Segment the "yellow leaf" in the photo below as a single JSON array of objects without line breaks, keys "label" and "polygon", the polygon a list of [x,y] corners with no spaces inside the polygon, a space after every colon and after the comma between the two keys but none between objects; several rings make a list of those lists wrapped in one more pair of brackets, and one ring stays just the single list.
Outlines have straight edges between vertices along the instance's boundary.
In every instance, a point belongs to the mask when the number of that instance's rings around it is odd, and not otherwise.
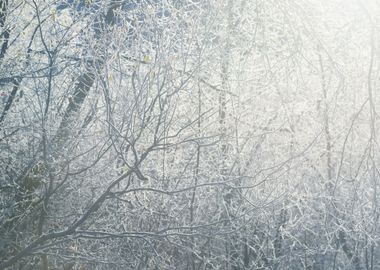
[{"label": "yellow leaf", "polygon": [[55,22],[56,20],[56,11],[57,10],[53,9],[51,11],[51,16],[53,21]]},{"label": "yellow leaf", "polygon": [[130,169],[130,168],[126,163],[122,168],[122,170],[123,174],[127,174]]},{"label": "yellow leaf", "polygon": [[150,58],[149,55],[145,55],[143,59],[143,62],[148,63],[150,62]]}]

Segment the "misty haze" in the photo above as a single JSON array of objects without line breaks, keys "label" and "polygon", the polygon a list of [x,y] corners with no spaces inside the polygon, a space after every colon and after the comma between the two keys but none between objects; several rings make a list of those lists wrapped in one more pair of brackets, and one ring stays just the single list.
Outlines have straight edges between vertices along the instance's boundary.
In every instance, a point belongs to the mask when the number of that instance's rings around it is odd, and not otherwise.
[{"label": "misty haze", "polygon": [[348,270],[377,270],[380,266],[380,1],[370,0],[0,0],[0,269],[17,270]]}]

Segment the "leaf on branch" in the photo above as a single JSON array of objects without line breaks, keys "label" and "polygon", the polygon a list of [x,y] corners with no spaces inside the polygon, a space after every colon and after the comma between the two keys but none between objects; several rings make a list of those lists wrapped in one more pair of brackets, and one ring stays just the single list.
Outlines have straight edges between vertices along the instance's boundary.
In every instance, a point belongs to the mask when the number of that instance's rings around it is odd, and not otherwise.
[{"label": "leaf on branch", "polygon": [[144,64],[145,63],[149,63],[151,60],[149,56],[150,55],[145,55],[143,59]]},{"label": "leaf on branch", "polygon": [[123,174],[127,174],[129,172],[130,168],[126,163],[122,168],[122,172]]},{"label": "leaf on branch", "polygon": [[51,12],[51,17],[54,22],[56,21],[56,9],[52,9]]}]

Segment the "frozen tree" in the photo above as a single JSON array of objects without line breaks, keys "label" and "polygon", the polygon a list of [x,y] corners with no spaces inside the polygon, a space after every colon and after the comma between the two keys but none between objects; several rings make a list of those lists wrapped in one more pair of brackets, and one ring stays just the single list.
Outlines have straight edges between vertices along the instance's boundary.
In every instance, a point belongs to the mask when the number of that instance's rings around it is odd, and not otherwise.
[{"label": "frozen tree", "polygon": [[378,105],[377,91],[380,6],[374,1],[306,1],[196,0],[2,0],[0,7],[0,269],[11,269],[288,269],[375,269],[379,268],[378,231]]}]

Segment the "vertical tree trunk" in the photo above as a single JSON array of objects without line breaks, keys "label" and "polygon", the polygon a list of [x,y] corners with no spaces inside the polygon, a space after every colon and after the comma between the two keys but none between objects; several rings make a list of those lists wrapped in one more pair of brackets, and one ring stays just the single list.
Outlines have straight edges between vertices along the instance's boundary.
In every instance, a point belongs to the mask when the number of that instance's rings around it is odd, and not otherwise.
[{"label": "vertical tree trunk", "polygon": [[[70,133],[70,127],[74,121],[78,118],[78,114],[94,83],[96,78],[96,74],[102,70],[106,61],[104,52],[100,51],[97,59],[93,59],[85,61],[86,68],[84,73],[78,77],[74,91],[61,121],[54,141],[58,150],[61,148],[67,140]],[[98,18],[98,21],[94,23],[93,28],[95,33],[96,33],[94,42],[98,43],[98,46],[93,46],[101,49],[99,50],[104,50],[104,45],[101,40],[102,34],[107,33],[108,29],[114,25],[116,21],[115,14],[115,10],[122,5],[122,1],[112,0],[109,5],[104,21],[104,26],[101,22],[103,18]]]},{"label": "vertical tree trunk", "polygon": [[[226,8],[228,16],[226,18],[227,20],[225,26],[225,42],[223,48],[221,58],[221,91],[219,91],[219,115],[220,151],[221,160],[220,161],[220,174],[223,182],[228,180],[228,167],[227,163],[228,157],[227,123],[227,93],[229,90],[229,80],[231,49],[232,44],[231,39],[233,24],[233,0],[228,0]],[[226,269],[240,270],[239,257],[239,252],[240,248],[238,234],[235,232],[229,235],[226,240]],[[234,216],[233,211],[233,207],[236,200],[236,190],[229,187],[223,187],[223,196],[224,212],[223,216],[225,220],[230,220],[225,223],[230,229],[232,231],[234,230],[233,221]]]},{"label": "vertical tree trunk", "polygon": [[[192,192],[190,204],[190,226],[193,226],[194,222],[194,213],[196,194],[196,187],[198,183],[200,160],[201,149],[200,144],[197,145],[196,156],[196,162],[194,172],[194,188]],[[197,123],[198,135],[199,139],[201,136],[201,124],[202,118],[201,120],[202,109],[201,92],[201,88],[198,80],[198,119]],[[195,239],[193,235],[191,235],[191,269],[194,270],[196,269],[195,242]],[[195,233],[194,232],[192,228],[191,229],[191,234]]]},{"label": "vertical tree trunk", "polygon": [[0,62],[4,57],[8,48],[8,44],[10,35],[10,29],[8,28],[5,29],[5,24],[7,16],[8,8],[8,0],[0,0],[0,28],[1,32],[0,39],[2,43],[1,42],[0,49]]},{"label": "vertical tree trunk", "polygon": [[334,171],[332,163],[332,146],[330,130],[329,122],[328,109],[328,98],[327,94],[326,77],[326,73],[324,68],[323,61],[321,53],[318,54],[321,74],[321,85],[323,94],[324,104],[324,109],[323,113],[326,148],[325,147],[326,159],[326,190],[331,199],[331,206],[330,210],[336,224],[339,228],[337,233],[337,237],[338,247],[341,247],[343,251],[347,257],[353,264],[356,270],[361,270],[361,262],[356,250],[353,250],[350,246],[348,242],[346,232],[340,227],[341,223],[340,219],[341,217],[344,221],[346,217],[342,216],[338,208],[339,204],[335,197],[335,185],[333,182],[333,177]]}]

